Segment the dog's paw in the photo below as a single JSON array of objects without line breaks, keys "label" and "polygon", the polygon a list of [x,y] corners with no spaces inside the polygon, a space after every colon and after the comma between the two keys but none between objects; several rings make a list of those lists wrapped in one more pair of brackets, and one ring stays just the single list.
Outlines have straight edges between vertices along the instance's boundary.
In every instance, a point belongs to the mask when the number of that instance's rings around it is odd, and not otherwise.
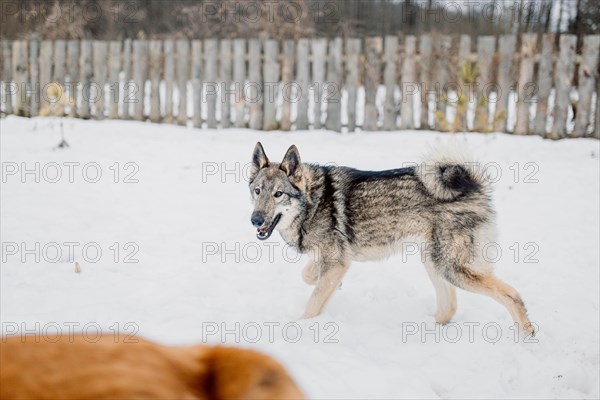
[{"label": "dog's paw", "polygon": [[436,313],[434,317],[435,318],[435,322],[441,325],[444,325],[448,323],[452,319],[452,315],[448,315],[447,313],[442,314],[438,313]]},{"label": "dog's paw", "polygon": [[314,313],[304,312],[299,318],[299,320],[305,320],[313,318],[319,315]]},{"label": "dog's paw", "polygon": [[522,334],[524,334],[526,338],[531,338],[535,337],[537,332],[534,327],[534,326],[531,322],[527,322],[529,323],[526,323],[522,330]]}]

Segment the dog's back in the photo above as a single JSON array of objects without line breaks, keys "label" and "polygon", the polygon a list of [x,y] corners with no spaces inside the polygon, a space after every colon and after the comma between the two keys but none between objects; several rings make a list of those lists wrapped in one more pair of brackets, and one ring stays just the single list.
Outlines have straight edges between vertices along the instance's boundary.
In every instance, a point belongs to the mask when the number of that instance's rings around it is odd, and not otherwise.
[{"label": "dog's back", "polygon": [[32,336],[2,338],[0,345],[0,399],[111,399],[116,398],[139,399],[180,399],[303,398],[302,394],[281,365],[270,357],[254,351],[234,348],[205,346],[177,347],[162,346],[140,338],[128,339],[122,336],[104,335],[98,342],[93,342],[80,335],[58,337],[55,343]]}]

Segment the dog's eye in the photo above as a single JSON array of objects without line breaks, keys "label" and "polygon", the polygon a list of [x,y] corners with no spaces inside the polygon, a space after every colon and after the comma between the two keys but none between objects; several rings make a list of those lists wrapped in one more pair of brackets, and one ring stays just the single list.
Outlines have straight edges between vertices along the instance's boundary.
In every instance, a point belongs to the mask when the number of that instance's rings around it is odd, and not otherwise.
[{"label": "dog's eye", "polygon": [[257,195],[259,195],[261,190],[259,189],[261,188],[255,188],[255,190],[254,190]]},{"label": "dog's eye", "polygon": [[283,194],[283,192],[279,191],[278,191],[274,193],[274,197],[276,197],[277,198],[282,196]]}]

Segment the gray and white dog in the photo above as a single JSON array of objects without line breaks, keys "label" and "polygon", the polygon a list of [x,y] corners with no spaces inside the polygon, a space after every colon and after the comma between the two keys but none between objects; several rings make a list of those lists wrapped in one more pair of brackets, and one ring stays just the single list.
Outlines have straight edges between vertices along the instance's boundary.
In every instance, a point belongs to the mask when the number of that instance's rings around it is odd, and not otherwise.
[{"label": "gray and white dog", "polygon": [[455,155],[440,153],[414,167],[380,171],[362,171],[346,167],[324,166],[302,163],[297,149],[293,144],[287,151],[281,163],[270,163],[261,144],[257,142],[252,159],[253,166],[249,186],[255,207],[250,221],[258,230],[257,236],[261,241],[269,238],[276,227],[287,243],[310,256],[311,260],[302,272],[306,283],[316,286],[308,302],[302,319],[317,316],[340,283],[352,260],[374,260],[384,258],[402,249],[404,243],[416,240],[424,244],[423,261],[437,294],[436,322],[444,324],[455,315],[457,305],[455,287],[489,296],[505,306],[518,326],[527,334],[533,334],[533,328],[528,318],[523,301],[516,290],[493,275],[492,267],[482,254],[482,247],[494,240],[494,211],[491,205],[490,191],[484,175],[478,168]]}]

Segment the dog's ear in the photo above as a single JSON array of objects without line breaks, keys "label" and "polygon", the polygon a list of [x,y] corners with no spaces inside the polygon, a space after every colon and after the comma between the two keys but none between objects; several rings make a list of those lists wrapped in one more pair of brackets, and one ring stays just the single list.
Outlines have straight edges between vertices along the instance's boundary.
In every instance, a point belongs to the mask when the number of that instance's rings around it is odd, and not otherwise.
[{"label": "dog's ear", "polygon": [[250,350],[217,346],[212,348],[202,357],[203,371],[206,375],[200,381],[202,392],[206,393],[208,398],[217,399],[242,399],[255,398],[284,399],[303,399],[304,396],[291,378],[280,364],[270,357]]},{"label": "dog's ear", "polygon": [[295,145],[291,145],[287,151],[280,165],[280,169],[284,171],[290,177],[297,177],[301,169],[301,161],[298,149]]},{"label": "dog's ear", "polygon": [[252,162],[255,168],[259,170],[269,165],[269,161],[263,148],[262,144],[258,141],[253,151]]}]

